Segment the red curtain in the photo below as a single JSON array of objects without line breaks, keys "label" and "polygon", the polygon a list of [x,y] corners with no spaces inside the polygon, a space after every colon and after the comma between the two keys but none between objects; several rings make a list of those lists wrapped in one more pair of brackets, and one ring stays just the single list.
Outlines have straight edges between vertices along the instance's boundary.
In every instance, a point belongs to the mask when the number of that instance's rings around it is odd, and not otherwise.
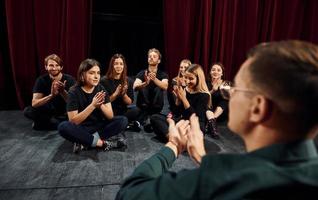
[{"label": "red curtain", "polygon": [[203,0],[199,1],[195,0],[164,0],[164,32],[167,70],[171,77],[177,74],[179,62],[184,58],[190,58],[193,62],[201,64],[206,72],[207,72],[213,62],[220,61],[225,65],[227,79],[232,79],[242,63],[245,59],[247,50],[260,42],[291,39],[298,39],[310,41],[314,43],[318,43],[318,27],[315,22],[318,18],[318,1],[312,0],[302,1],[304,0]]},{"label": "red curtain", "polygon": [[[91,13],[91,2],[88,0],[31,0],[5,0],[5,7],[8,41],[8,45],[11,68],[16,97],[20,108],[30,104],[32,96],[32,89],[36,78],[45,71],[44,66],[44,58],[48,55],[54,53],[58,54],[64,60],[64,72],[75,76],[80,62],[88,56],[89,44],[90,17]],[[1,80],[4,80],[5,74],[1,74]]]}]

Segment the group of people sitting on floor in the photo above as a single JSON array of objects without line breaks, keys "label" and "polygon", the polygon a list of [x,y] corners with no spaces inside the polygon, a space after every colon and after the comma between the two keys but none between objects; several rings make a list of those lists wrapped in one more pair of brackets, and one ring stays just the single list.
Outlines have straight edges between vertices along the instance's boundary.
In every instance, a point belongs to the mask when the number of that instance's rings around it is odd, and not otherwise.
[{"label": "group of people sitting on floor", "polygon": [[[169,82],[168,75],[157,68],[161,60],[161,53],[156,48],[148,50],[148,68],[139,72],[133,81],[127,74],[128,68],[124,56],[120,54],[114,54],[110,60],[106,75],[101,75],[99,62],[93,59],[86,59],[79,66],[76,80],[70,75],[62,73],[63,65],[62,59],[58,56],[53,54],[46,57],[44,63],[47,73],[37,79],[33,89],[32,105],[25,108],[24,115],[33,120],[33,130],[46,130],[57,129],[60,135],[74,144],[73,151],[78,152],[83,149],[96,147],[107,150],[126,146],[124,130],[140,131],[142,125],[145,131],[155,133],[161,141],[166,142],[168,133],[167,113],[163,115],[164,97],[165,91],[167,91],[171,111],[168,116],[177,121],[189,118],[191,114],[196,113],[199,118],[201,131],[218,140],[219,135],[216,125],[216,119],[225,121],[227,117],[227,100],[221,96],[220,87],[223,82],[224,69],[222,63],[216,63],[212,65],[207,81],[202,68],[199,64],[193,64],[187,59],[181,60],[178,75]],[[137,92],[136,106],[132,105],[134,101],[134,91]]]},{"label": "group of people sitting on floor", "polygon": [[[260,44],[251,49],[248,56],[235,77],[235,85],[227,84],[223,77],[224,69],[221,63],[213,64],[207,82],[202,69],[198,64],[193,64],[188,60],[183,60],[180,65],[179,74],[168,84],[168,75],[157,68],[161,58],[159,50],[150,49],[148,53],[149,67],[138,74],[134,82],[127,77],[127,68],[124,57],[119,54],[114,55],[105,77],[101,78],[100,65],[96,60],[87,59],[82,62],[79,68],[76,82],[71,76],[61,73],[63,65],[61,59],[55,55],[48,56],[45,60],[45,68],[49,73],[38,78],[33,90],[32,106],[25,109],[25,115],[34,120],[33,129],[57,128],[61,136],[74,143],[74,149],[77,151],[85,147],[100,147],[107,150],[115,146],[125,146],[125,141],[119,136],[128,126],[139,127],[139,123],[132,123],[137,121],[141,122],[145,129],[152,130],[167,143],[160,151],[141,163],[122,184],[115,199],[166,199],[299,199],[316,195],[318,188],[318,154],[313,140],[318,134],[318,46],[307,42],[297,41],[281,41]],[[219,138],[215,122],[227,118],[227,110],[229,110],[228,127],[243,139],[247,152],[243,154],[226,154],[206,155],[203,136],[205,132],[215,138]],[[198,164],[197,168],[172,172],[168,170],[184,151]],[[172,113],[162,116],[163,90],[168,90],[168,97]],[[126,107],[133,102],[133,90],[138,91],[136,108]],[[149,115],[150,125],[144,123]],[[65,101],[67,113],[65,117]],[[117,139],[111,140],[116,135]]]}]

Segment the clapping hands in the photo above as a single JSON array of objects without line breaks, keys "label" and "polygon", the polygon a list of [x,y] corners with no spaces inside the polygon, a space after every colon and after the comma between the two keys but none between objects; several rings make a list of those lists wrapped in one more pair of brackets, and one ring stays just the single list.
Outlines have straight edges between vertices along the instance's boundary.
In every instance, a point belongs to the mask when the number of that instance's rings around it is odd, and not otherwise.
[{"label": "clapping hands", "polygon": [[96,108],[98,108],[104,103],[106,94],[104,91],[101,91],[97,93],[96,94],[93,99],[91,104]]},{"label": "clapping hands", "polygon": [[194,114],[189,118],[191,119],[187,120],[180,120],[176,125],[175,123],[171,118],[167,118],[167,121],[169,125],[169,132],[168,136],[169,138],[169,142],[170,142],[176,146],[178,150],[178,154],[182,153],[183,151],[187,150],[190,156],[196,163],[200,164],[201,162],[202,157],[206,154],[204,146],[203,138],[203,134],[200,128],[198,117]]},{"label": "clapping hands", "polygon": [[51,85],[51,93],[54,97],[55,96],[64,92],[65,90],[66,80],[64,80],[64,82],[59,81],[55,80],[54,79]]}]

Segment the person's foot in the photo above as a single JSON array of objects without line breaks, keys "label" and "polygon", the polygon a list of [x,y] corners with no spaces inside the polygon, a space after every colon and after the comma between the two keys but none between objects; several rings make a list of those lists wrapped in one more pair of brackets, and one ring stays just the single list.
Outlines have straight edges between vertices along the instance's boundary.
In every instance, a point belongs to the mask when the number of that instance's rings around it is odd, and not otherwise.
[{"label": "person's foot", "polygon": [[127,146],[126,140],[121,138],[120,138],[116,140],[103,140],[103,144],[102,148],[104,151],[108,151],[112,149],[117,149],[126,148]]},{"label": "person's foot", "polygon": [[153,128],[151,124],[148,124],[144,126],[144,131],[148,133],[149,133],[153,132]]},{"label": "person's foot", "polygon": [[81,151],[85,149],[85,148],[82,144],[76,143],[74,143],[73,146],[73,153],[76,153],[77,154]]},{"label": "person's foot", "polygon": [[139,121],[135,121],[131,122],[127,127],[127,131],[128,130],[135,132],[139,132],[141,129],[141,125]]}]

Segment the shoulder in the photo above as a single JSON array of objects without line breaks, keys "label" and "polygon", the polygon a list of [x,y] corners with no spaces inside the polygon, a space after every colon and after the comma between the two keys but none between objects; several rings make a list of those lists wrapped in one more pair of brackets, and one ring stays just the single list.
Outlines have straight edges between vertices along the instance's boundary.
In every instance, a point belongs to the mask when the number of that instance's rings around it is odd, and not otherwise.
[{"label": "shoulder", "polygon": [[74,80],[76,79],[72,76],[68,74],[63,73],[63,78],[66,80]]},{"label": "shoulder", "polygon": [[42,75],[41,75],[36,79],[37,81],[46,82],[51,81],[51,79],[49,75],[50,74],[44,74]]}]

